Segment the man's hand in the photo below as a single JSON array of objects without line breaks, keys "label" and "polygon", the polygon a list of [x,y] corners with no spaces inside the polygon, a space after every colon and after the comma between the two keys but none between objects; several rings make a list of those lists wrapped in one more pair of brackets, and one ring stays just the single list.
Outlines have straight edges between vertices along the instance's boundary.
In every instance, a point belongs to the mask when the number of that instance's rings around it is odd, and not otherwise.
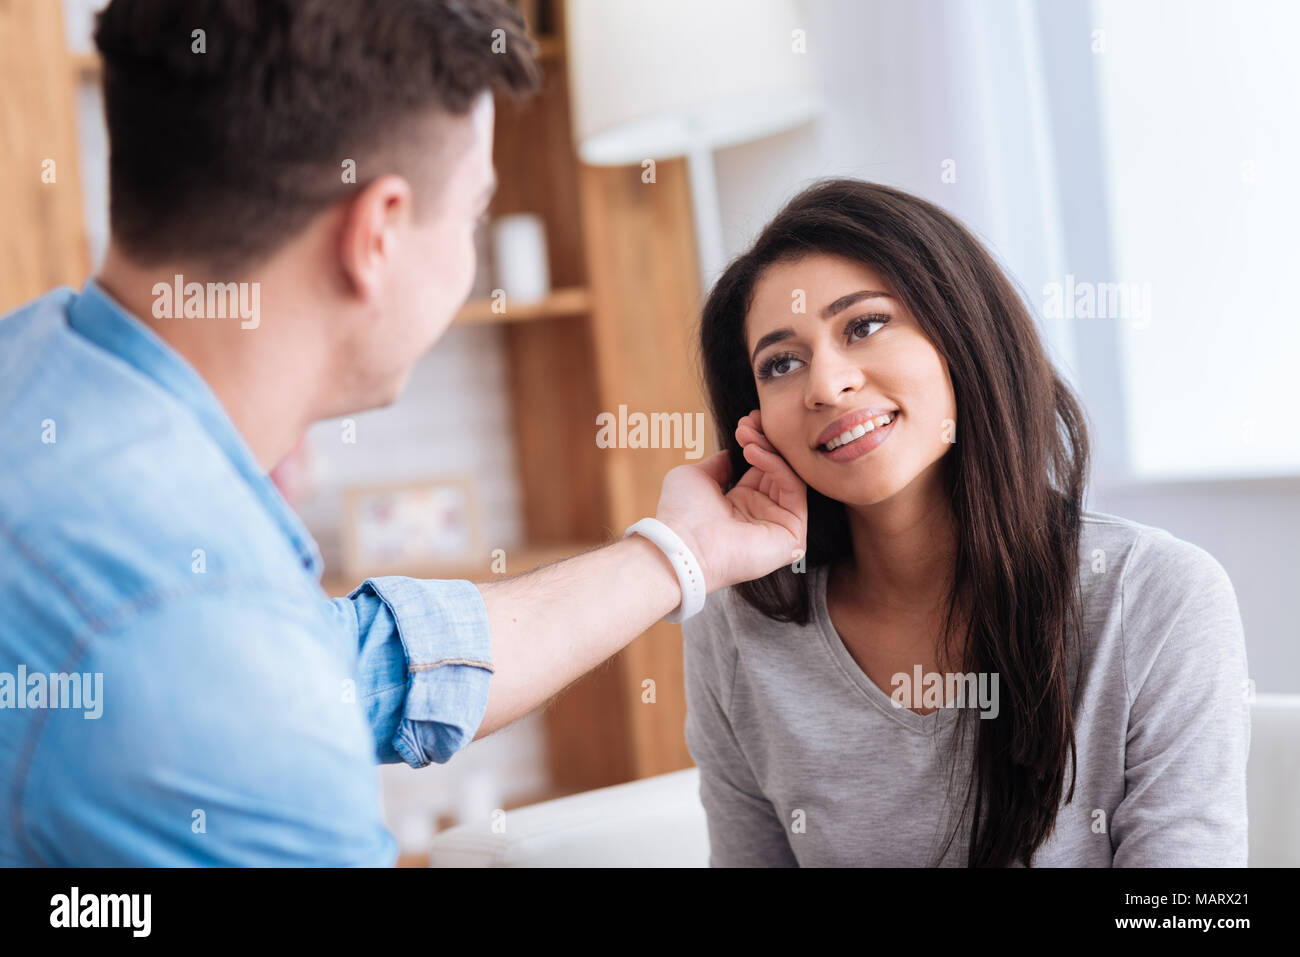
[{"label": "man's hand", "polygon": [[[675,572],[658,547],[635,534],[614,543],[511,579],[478,584],[488,615],[495,669],[486,710],[475,738],[491,733],[540,705],[617,652],[679,604],[682,596]],[[806,545],[806,487],[763,435],[757,411],[741,419],[735,434],[751,466],[736,487],[722,495],[729,470],[725,453],[669,471],[663,483],[657,517],[677,533],[700,561],[708,590],[760,577],[796,560]]]},{"label": "man's hand", "polygon": [[755,410],[740,420],[735,435],[751,468],[725,496],[721,490],[731,475],[727,452],[720,452],[697,464],[680,466],[669,471],[664,479],[656,517],[680,536],[700,562],[708,591],[761,577],[796,560],[806,548],[807,518],[806,486],[763,435],[759,410]]}]

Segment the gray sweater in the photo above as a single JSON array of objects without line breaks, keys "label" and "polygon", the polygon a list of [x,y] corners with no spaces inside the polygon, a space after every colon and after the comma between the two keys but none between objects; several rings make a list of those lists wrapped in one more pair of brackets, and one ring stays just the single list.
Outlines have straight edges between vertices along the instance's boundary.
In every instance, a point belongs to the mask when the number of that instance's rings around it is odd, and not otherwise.
[{"label": "gray sweater", "polygon": [[[961,805],[973,750],[973,730],[964,739],[956,764],[950,759],[958,710],[947,706],[922,715],[897,704],[907,684],[881,690],[858,667],[830,623],[825,603],[826,567],[808,569],[816,618],[804,627],[762,617],[728,588],[711,594],[704,610],[685,623],[686,741],[700,772],[700,796],[707,812],[712,866],[966,866],[971,809],[941,861],[937,857]],[[1070,665],[1078,764],[1074,799],[1058,809],[1054,830],[1032,859],[1032,866],[1245,866],[1247,858],[1246,770],[1250,733],[1244,636],[1234,590],[1223,568],[1209,553],[1160,529],[1101,513],[1085,512],[1080,545],[1084,638],[1082,676]],[[966,705],[996,721],[990,699],[971,694]],[[1067,756],[1064,796],[1071,780]],[[919,697],[909,707],[930,707]]]}]

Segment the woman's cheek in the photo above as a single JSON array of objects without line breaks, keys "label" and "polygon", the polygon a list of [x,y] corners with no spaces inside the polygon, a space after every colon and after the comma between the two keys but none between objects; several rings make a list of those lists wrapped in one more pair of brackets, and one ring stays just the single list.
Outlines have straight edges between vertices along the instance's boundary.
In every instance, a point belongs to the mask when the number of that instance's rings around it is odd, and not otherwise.
[{"label": "woman's cheek", "polygon": [[760,400],[759,410],[763,432],[777,452],[789,463],[799,448],[795,441],[796,427],[792,424],[788,424],[778,409],[770,403],[766,409]]},{"label": "woman's cheek", "polygon": [[807,482],[817,464],[816,460],[818,453],[809,448],[801,432],[785,433],[779,440],[769,437],[774,447],[801,480]]}]

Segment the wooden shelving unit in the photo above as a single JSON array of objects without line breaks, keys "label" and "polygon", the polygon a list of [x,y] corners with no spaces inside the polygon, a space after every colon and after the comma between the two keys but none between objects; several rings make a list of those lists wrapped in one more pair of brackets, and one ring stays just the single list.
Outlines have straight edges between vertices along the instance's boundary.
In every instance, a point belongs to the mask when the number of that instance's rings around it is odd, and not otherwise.
[{"label": "wooden shelving unit", "polygon": [[[656,183],[643,183],[641,167],[597,168],[579,164],[572,144],[566,64],[565,5],[559,0],[536,0],[534,24],[551,24],[556,32],[542,40],[558,52],[544,61],[546,79],[542,94],[518,110],[507,104],[499,105],[496,135],[499,212],[538,212],[546,223],[555,286],[587,289],[591,301],[586,313],[507,326],[528,532],[531,541],[614,539],[635,520],[655,513],[664,473],[687,461],[680,449],[598,449],[595,444],[595,414],[625,405],[634,410],[693,413],[706,411],[694,362],[696,325],[701,300],[689,185],[684,160],[658,161]],[[547,711],[552,775],[559,793],[610,785],[691,766],[683,735],[685,710],[681,627],[659,621],[612,660],[569,688]],[[654,681],[655,702],[644,699],[645,681]]]},{"label": "wooden shelving unit", "polygon": [[49,291],[54,285],[80,286],[91,269],[80,183],[76,127],[76,76],[69,73],[61,3],[17,0],[0,3],[0,170],[0,257],[0,314]]}]

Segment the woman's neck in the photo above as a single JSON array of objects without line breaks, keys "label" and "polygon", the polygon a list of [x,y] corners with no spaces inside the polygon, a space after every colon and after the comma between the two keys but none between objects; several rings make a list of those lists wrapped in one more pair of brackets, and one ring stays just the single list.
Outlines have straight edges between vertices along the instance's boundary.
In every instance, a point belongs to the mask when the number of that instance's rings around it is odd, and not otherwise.
[{"label": "woman's neck", "polygon": [[957,549],[957,530],[953,511],[940,468],[932,468],[890,499],[877,505],[846,508],[852,544],[852,564],[844,563],[837,571],[843,594],[859,596],[863,607],[882,617],[928,615],[945,600],[952,585]]}]

